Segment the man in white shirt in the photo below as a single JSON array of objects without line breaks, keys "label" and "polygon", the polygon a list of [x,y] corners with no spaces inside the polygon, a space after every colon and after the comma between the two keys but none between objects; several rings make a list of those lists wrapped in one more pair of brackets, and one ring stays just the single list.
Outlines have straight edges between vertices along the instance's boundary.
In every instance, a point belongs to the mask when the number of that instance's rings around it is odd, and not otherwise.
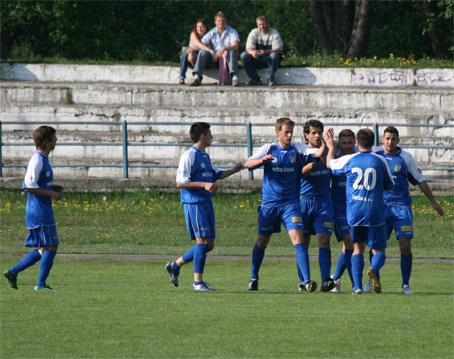
[{"label": "man in white shirt", "polygon": [[240,40],[237,31],[227,24],[227,19],[223,12],[218,12],[215,16],[215,21],[216,27],[207,32],[202,39],[201,42],[206,45],[211,44],[212,50],[200,50],[193,72],[194,80],[188,86],[200,86],[203,77],[202,75],[205,67],[218,67],[224,56],[226,57],[226,61],[232,81],[232,86],[239,86],[238,71],[238,59],[237,52],[239,48],[239,44]]},{"label": "man in white shirt", "polygon": [[241,59],[245,67],[247,74],[250,79],[245,85],[257,85],[261,84],[261,80],[257,74],[256,69],[263,68],[268,68],[268,82],[269,86],[273,86],[275,83],[275,74],[280,63],[281,57],[281,53],[283,49],[283,41],[278,31],[269,27],[267,16],[259,16],[256,20],[257,28],[252,30],[247,38],[246,51],[241,54]]}]

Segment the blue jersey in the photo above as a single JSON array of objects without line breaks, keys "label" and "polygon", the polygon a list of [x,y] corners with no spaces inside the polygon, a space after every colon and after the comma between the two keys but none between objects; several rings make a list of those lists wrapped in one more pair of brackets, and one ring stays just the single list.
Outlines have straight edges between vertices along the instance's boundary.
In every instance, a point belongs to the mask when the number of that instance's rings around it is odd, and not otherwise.
[{"label": "blue jersey", "polygon": [[[211,162],[209,155],[194,146],[188,150],[181,156],[176,179],[176,183],[202,182],[207,182],[214,183],[220,178],[223,172],[214,166]],[[189,189],[181,188],[181,203],[201,203],[211,199],[214,194],[202,188],[196,189]]]},{"label": "blue jersey", "polygon": [[[326,163],[324,163],[317,166],[311,171],[309,175],[301,179],[300,184],[300,195],[305,196],[325,196],[329,195],[331,191],[330,186],[330,169],[327,168]],[[319,148],[312,148],[306,145],[304,153],[306,155],[314,154]]]},{"label": "blue jersey", "polygon": [[262,195],[261,206],[276,207],[284,205],[299,205],[299,184],[303,166],[309,162],[315,159],[314,155],[309,156],[301,154],[297,147],[293,143],[287,148],[281,148],[276,140],[276,143],[267,144],[263,146],[252,156],[248,159],[257,159],[262,158],[266,155],[271,154],[274,160],[264,165],[264,173],[262,187]]},{"label": "blue jersey", "polygon": [[393,179],[387,163],[384,158],[369,151],[364,151],[332,160],[331,165],[333,175],[339,175],[345,173],[347,178],[346,188],[347,206],[347,219],[350,226],[378,226],[385,224],[384,215],[383,191],[388,189],[392,189],[394,185]]},{"label": "blue jersey", "polygon": [[[346,215],[346,181],[347,181],[345,173],[337,175],[331,175],[331,195],[336,218],[340,216],[345,217]],[[342,156],[341,151],[336,147],[335,155],[336,159]],[[355,147],[355,152],[359,151]]]},{"label": "blue jersey", "polygon": [[[53,186],[53,172],[47,156],[38,151],[31,157],[31,158],[28,164],[26,173],[22,187],[22,189],[36,189],[41,188],[49,190],[52,190]],[[28,192],[27,196],[26,215],[25,219],[27,228],[32,229],[45,226],[55,225],[55,221],[52,206],[52,198],[49,196],[38,196]]]},{"label": "blue jersey", "polygon": [[382,156],[387,160],[395,185],[393,191],[388,191],[384,193],[384,200],[385,204],[411,206],[411,198],[409,192],[409,182],[413,185],[417,185],[420,183],[425,181],[425,179],[412,155],[405,151],[398,148],[398,152],[393,155],[386,154],[382,146],[373,150],[378,154]]}]

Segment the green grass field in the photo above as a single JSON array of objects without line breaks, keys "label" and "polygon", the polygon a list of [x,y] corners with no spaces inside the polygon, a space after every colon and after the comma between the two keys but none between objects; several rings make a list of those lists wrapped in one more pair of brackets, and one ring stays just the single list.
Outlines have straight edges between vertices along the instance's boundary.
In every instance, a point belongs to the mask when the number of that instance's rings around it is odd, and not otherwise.
[{"label": "green grass field", "polygon": [[[133,193],[90,194],[67,193],[54,207],[61,244],[58,253],[155,254],[166,255],[158,259],[57,257],[48,282],[57,291],[46,293],[33,291],[39,269],[37,265],[19,274],[19,290],[11,289],[4,278],[0,278],[0,358],[217,358],[450,358],[454,356],[454,330],[453,197],[438,198],[446,213],[444,218],[437,218],[425,197],[414,198],[415,236],[413,243],[415,259],[447,257],[448,261],[414,261],[411,285],[416,295],[400,295],[400,271],[396,241],[391,239],[386,263],[382,271],[383,293],[352,296],[348,277],[343,278],[342,293],[298,293],[294,251],[286,234],[276,235],[267,250],[267,257],[284,256],[280,259],[265,258],[261,271],[260,292],[252,293],[246,290],[250,272],[250,259],[221,259],[215,255],[250,255],[256,239],[256,209],[260,195],[218,195],[214,201],[217,214],[217,247],[208,257],[204,279],[218,290],[212,293],[192,292],[192,264],[183,268],[178,289],[171,286],[164,264],[190,248],[182,210],[177,195],[141,191]],[[24,225],[25,197],[18,191],[0,192],[0,253],[0,266],[2,270],[14,265],[27,250],[22,246],[27,233]],[[312,278],[321,281],[317,263],[314,259],[311,263]],[[332,241],[333,257],[341,247]],[[313,242],[309,253],[316,256],[317,250]]]}]

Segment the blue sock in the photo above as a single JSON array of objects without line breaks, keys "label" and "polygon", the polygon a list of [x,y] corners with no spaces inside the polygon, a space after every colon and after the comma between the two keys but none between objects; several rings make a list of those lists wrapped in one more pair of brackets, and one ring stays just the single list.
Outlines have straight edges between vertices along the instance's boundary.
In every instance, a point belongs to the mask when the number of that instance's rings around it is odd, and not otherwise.
[{"label": "blue sock", "polygon": [[321,273],[322,281],[322,282],[327,280],[330,276],[331,266],[331,252],[330,248],[319,248],[319,265]]},{"label": "blue sock", "polygon": [[209,245],[207,244],[198,244],[195,246],[194,257],[193,255],[194,263],[194,273],[203,273],[206,259],[206,255]]},{"label": "blue sock", "polygon": [[371,264],[371,267],[376,274],[379,275],[380,270],[383,266],[385,262],[386,258],[386,256],[384,252],[375,252],[377,253],[373,256]]},{"label": "blue sock", "polygon": [[354,283],[352,272],[352,258],[353,250],[346,249],[344,254],[345,266],[349,275],[352,285],[353,287]]},{"label": "blue sock", "polygon": [[413,258],[412,254],[408,255],[401,254],[401,270],[403,282],[403,285],[409,285],[409,282],[412,270],[412,258]]},{"label": "blue sock", "polygon": [[196,245],[195,245],[186,252],[182,257],[184,263],[189,263],[193,261],[194,257],[194,253],[196,249]]},{"label": "blue sock", "polygon": [[362,290],[362,282],[364,266],[364,256],[361,254],[356,254],[358,255],[353,255],[351,259],[352,267],[352,272],[354,283],[354,288],[355,290],[360,289]]},{"label": "blue sock", "polygon": [[296,259],[298,272],[299,280],[300,283],[305,281],[310,280],[310,265],[308,251],[306,246],[305,243],[300,243],[294,246],[296,250]]},{"label": "blue sock", "polygon": [[30,252],[18,263],[13,267],[11,268],[12,274],[16,275],[20,272],[24,270],[38,262],[41,258],[41,255],[38,249],[37,249]]},{"label": "blue sock", "polygon": [[41,262],[39,275],[38,279],[37,286],[42,286],[46,284],[46,280],[48,276],[53,265],[54,259],[57,253],[56,251],[46,250],[43,253]]},{"label": "blue sock", "polygon": [[333,279],[336,280],[337,280],[341,277],[344,272],[346,268],[345,261],[345,256],[342,250],[341,250],[340,254],[339,254],[335,271],[333,275]]},{"label": "blue sock", "polygon": [[259,275],[258,275],[262,262],[264,258],[265,250],[258,247],[257,243],[256,243],[253,250],[252,257],[252,262],[251,279],[259,279]]}]

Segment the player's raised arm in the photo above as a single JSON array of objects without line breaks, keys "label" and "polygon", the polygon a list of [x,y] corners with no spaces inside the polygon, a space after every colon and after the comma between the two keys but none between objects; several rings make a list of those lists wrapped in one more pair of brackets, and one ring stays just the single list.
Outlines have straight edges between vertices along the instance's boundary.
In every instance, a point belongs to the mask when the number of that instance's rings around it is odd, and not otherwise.
[{"label": "player's raised arm", "polygon": [[242,163],[237,163],[234,167],[228,170],[223,171],[222,176],[221,174],[220,179],[223,179],[228,177],[244,169],[245,167],[246,166]]},{"label": "player's raised arm", "polygon": [[324,135],[324,144],[325,142],[328,149],[328,152],[326,160],[326,166],[331,169],[331,165],[330,161],[334,159],[335,151],[334,132],[332,128],[330,128]]}]

